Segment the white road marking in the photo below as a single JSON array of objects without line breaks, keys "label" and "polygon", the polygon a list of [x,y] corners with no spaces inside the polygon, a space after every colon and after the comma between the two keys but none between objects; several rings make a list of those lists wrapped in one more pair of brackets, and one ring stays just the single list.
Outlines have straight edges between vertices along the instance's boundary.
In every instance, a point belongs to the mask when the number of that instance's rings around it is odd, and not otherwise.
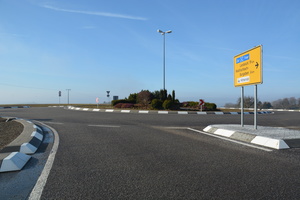
[{"label": "white road marking", "polygon": [[93,127],[98,127],[111,128],[118,128],[121,126],[109,125],[87,125]]},{"label": "white road marking", "polygon": [[49,129],[53,132],[54,136],[54,142],[53,146],[46,163],[43,170],[34,187],[28,199],[31,200],[39,200],[41,197],[42,193],[47,181],[47,179],[50,173],[58,148],[59,142],[59,137],[57,131],[52,128],[42,123],[41,124]]},{"label": "white road marking", "polygon": [[65,123],[55,122],[45,122],[43,123],[50,124],[56,124],[61,125]]},{"label": "white road marking", "polygon": [[191,128],[186,128],[189,130],[203,134],[214,137],[228,141],[243,145],[254,148],[269,152],[273,151],[270,149],[265,148],[257,146],[242,142],[234,140],[227,138],[212,134],[198,130]]},{"label": "white road marking", "polygon": [[155,127],[167,129],[188,129],[188,127],[163,127],[155,126]]}]

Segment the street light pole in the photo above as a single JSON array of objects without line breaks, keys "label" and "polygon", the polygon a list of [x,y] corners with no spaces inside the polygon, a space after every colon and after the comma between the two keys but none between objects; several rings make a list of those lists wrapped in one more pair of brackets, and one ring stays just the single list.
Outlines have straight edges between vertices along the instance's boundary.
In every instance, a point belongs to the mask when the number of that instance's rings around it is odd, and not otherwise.
[{"label": "street light pole", "polygon": [[165,32],[160,30],[159,28],[157,31],[159,34],[160,32],[162,36],[163,34],[163,89],[165,92],[165,35],[166,33],[170,33],[173,31],[169,30],[170,31],[165,31]]},{"label": "street light pole", "polygon": [[72,89],[66,89],[68,92],[68,105],[69,103],[69,91]]}]

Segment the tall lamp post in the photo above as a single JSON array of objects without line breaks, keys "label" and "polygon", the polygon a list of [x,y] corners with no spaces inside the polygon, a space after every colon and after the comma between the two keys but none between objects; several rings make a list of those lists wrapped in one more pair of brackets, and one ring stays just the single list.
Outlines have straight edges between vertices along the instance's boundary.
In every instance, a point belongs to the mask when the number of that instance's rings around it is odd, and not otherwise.
[{"label": "tall lamp post", "polygon": [[66,89],[68,92],[68,105],[69,103],[69,91],[72,89]]},{"label": "tall lamp post", "polygon": [[165,35],[166,33],[170,33],[172,32],[171,30],[167,31],[165,31],[165,32],[159,29],[157,31],[159,34],[160,32],[162,36],[163,34],[163,89],[165,92]]}]

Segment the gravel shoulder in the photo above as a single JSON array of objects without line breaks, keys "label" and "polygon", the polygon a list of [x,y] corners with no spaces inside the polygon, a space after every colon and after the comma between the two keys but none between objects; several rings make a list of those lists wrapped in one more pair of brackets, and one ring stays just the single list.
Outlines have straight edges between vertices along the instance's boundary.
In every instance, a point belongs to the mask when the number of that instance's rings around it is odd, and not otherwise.
[{"label": "gravel shoulder", "polygon": [[7,145],[10,143],[19,136],[22,132],[24,128],[24,127],[21,123],[14,121],[4,122],[7,120],[3,118],[0,118],[0,151]]}]

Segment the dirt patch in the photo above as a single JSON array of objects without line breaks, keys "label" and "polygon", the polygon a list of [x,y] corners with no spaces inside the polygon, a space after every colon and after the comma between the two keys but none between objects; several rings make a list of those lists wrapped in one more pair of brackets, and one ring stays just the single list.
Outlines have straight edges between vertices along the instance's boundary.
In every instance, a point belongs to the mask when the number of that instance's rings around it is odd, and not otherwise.
[{"label": "dirt patch", "polygon": [[0,150],[1,150],[7,145],[10,143],[19,136],[22,132],[24,128],[24,127],[21,123],[14,121],[4,122],[7,120],[3,118],[0,118]]}]

